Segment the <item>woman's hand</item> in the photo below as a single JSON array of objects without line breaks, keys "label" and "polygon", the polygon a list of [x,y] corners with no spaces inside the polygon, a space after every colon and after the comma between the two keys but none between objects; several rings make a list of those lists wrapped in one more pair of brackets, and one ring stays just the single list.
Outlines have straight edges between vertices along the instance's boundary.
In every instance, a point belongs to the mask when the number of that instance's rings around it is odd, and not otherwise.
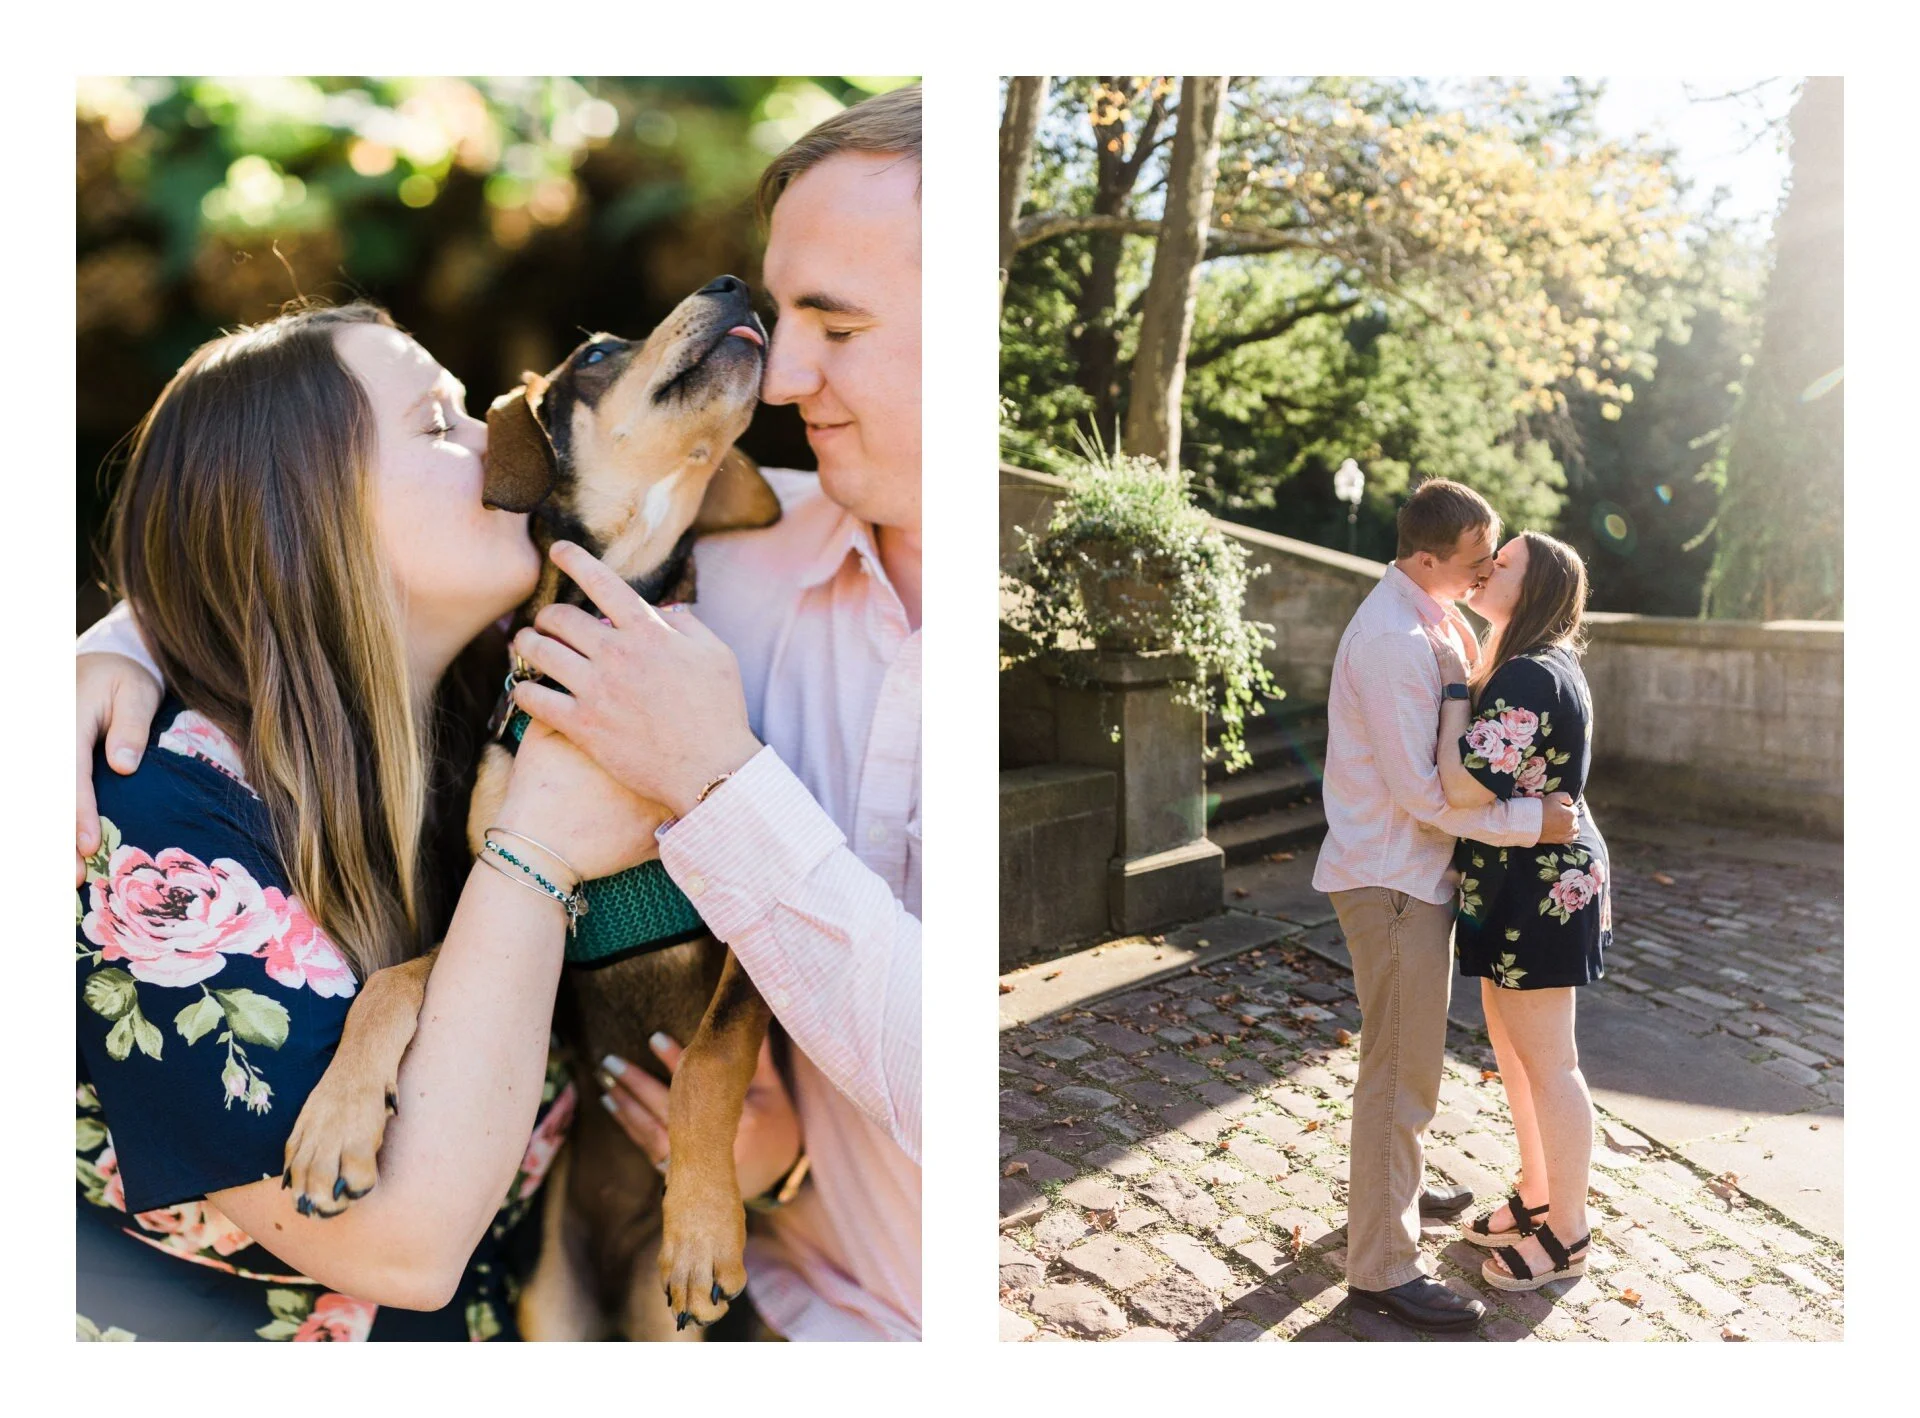
[{"label": "woman's hand", "polygon": [[[763,1041],[756,1071],[747,1092],[734,1151],[740,1196],[750,1199],[764,1195],[792,1169],[800,1154],[802,1139],[797,1112],[773,1062],[769,1042]],[[602,1064],[603,1103],[634,1143],[663,1171],[668,1160],[669,1086],[617,1056],[608,1056]],[[656,1034],[650,1044],[671,1075],[677,1070],[683,1049],[665,1034]]]},{"label": "woman's hand", "polygon": [[506,800],[498,813],[498,826],[530,836],[588,880],[612,875],[657,857],[656,831],[669,815],[660,805],[637,797],[615,782],[566,737],[535,721],[529,724],[517,753]]},{"label": "woman's hand", "polygon": [[77,741],[77,794],[76,801],[77,885],[86,882],[85,860],[100,846],[100,828],[92,778],[94,749],[104,735],[108,765],[121,774],[130,774],[138,768],[161,697],[160,684],[136,661],[115,653],[87,653],[76,657]]},{"label": "woman's hand", "polygon": [[743,766],[761,747],[749,724],[738,666],[732,651],[682,606],[657,613],[611,570],[577,546],[556,541],[549,554],[609,618],[605,623],[580,608],[555,602],[513,639],[517,655],[568,689],[567,695],[528,681],[516,686],[515,703],[535,719],[561,731],[630,791],[666,805],[676,817],[689,812],[708,783]]}]

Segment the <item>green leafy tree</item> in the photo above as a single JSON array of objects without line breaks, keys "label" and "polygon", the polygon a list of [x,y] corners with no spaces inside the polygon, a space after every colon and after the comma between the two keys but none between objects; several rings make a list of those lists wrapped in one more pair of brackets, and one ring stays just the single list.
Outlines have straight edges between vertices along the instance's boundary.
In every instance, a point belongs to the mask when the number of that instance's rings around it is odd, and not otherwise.
[{"label": "green leafy tree", "polygon": [[1745,619],[1837,619],[1842,615],[1843,305],[1843,241],[1842,84],[1839,78],[1809,78],[1789,116],[1793,176],[1775,228],[1775,257],[1763,309],[1763,330],[1733,426],[1709,597],[1714,616]]}]

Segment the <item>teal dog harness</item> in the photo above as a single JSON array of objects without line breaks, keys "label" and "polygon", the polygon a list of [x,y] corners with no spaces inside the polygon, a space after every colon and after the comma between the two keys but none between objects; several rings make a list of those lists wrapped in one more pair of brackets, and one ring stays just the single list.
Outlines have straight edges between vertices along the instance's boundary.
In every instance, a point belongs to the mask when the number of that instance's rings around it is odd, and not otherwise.
[{"label": "teal dog harness", "polygon": [[[574,968],[595,969],[685,943],[709,934],[693,904],[670,877],[661,861],[653,860],[612,876],[584,882],[579,889],[589,905],[567,936],[565,963]],[[516,751],[530,721],[528,714],[511,706],[512,677],[495,718],[502,720],[495,737],[512,752]]]}]

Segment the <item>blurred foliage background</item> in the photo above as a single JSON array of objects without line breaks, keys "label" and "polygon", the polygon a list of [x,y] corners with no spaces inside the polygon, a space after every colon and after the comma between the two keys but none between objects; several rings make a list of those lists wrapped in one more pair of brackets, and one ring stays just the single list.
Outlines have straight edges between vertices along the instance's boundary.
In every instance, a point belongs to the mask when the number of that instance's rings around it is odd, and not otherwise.
[{"label": "blurred foliage background", "polygon": [[[759,285],[763,234],[751,214],[751,191],[767,160],[824,117],[907,78],[829,76],[678,78],[83,78],[76,101],[79,571],[81,625],[103,609],[94,547],[118,469],[114,454],[186,355],[220,330],[269,317],[296,295],[379,300],[466,384],[476,413],[529,369],[546,370],[590,330],[642,335],[684,296],[723,272]],[[769,466],[812,466],[802,427],[791,408],[761,411],[742,446]]]},{"label": "blurred foliage background", "polygon": [[[1790,123],[1764,138],[1791,148],[1794,175],[1771,237],[1690,196],[1669,151],[1648,140],[1609,138],[1597,122],[1600,82],[1570,78],[1544,90],[1507,80],[1233,78],[1222,123],[1211,233],[1197,270],[1179,460],[1217,515],[1346,550],[1349,509],[1334,496],[1333,472],[1350,457],[1367,473],[1353,549],[1381,561],[1394,555],[1394,512],[1419,477],[1446,476],[1476,487],[1513,527],[1556,531],[1588,558],[1597,609],[1686,616],[1838,618],[1840,611],[1840,295],[1839,80],[1806,80]],[[1080,436],[1118,443],[1145,291],[1156,256],[1181,87],[1168,75],[1051,78],[1029,149],[1013,138],[1014,104],[1002,126],[1003,206],[1013,157],[1029,151],[1032,166],[1012,236],[1001,322],[1002,453],[1009,461],[1046,470],[1072,458]]]}]

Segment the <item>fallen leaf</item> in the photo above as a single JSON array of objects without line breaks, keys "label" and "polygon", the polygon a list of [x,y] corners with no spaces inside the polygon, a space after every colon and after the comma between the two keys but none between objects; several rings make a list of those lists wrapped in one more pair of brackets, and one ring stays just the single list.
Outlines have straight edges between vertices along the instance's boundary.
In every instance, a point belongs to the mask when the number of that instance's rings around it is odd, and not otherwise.
[{"label": "fallen leaf", "polygon": [[1106,1230],[1113,1229],[1117,1224],[1117,1209],[1091,1209],[1087,1212],[1089,1223],[1097,1230]]},{"label": "fallen leaf", "polygon": [[1063,972],[1059,970],[1055,970],[1047,973],[1041,977],[1043,981],[1050,981],[1059,977]]},{"label": "fallen leaf", "polygon": [[1022,1058],[1029,1057],[1034,1053],[1034,1046],[1030,1045],[1018,1045],[1015,1050],[1016,1054]]},{"label": "fallen leaf", "polygon": [[1657,883],[1664,886],[1671,886],[1675,884],[1674,878],[1662,872],[1654,872],[1652,875],[1652,880]]},{"label": "fallen leaf", "polygon": [[1245,899],[1250,893],[1248,889],[1243,887],[1237,887],[1232,889],[1232,894],[1235,899]]},{"label": "fallen leaf", "polygon": [[1048,1125],[1052,1126],[1067,1127],[1077,1126],[1078,1122],[1077,1116],[1068,1116],[1055,1120],[1049,1120]]},{"label": "fallen leaf", "polygon": [[1501,1076],[1497,1070],[1482,1069],[1480,1075],[1482,1083],[1500,1080]]},{"label": "fallen leaf", "polygon": [[1343,1046],[1351,1044],[1354,1038],[1353,1034],[1349,1031],[1343,1028],[1335,1031],[1335,1038],[1336,1042]]},{"label": "fallen leaf", "polygon": [[1151,957],[1155,960],[1159,960],[1163,958],[1163,952],[1157,952]]},{"label": "fallen leaf", "polygon": [[1628,1288],[1620,1292],[1619,1297],[1623,1303],[1636,1308],[1642,1307],[1643,1297],[1635,1290]]},{"label": "fallen leaf", "polygon": [[1283,863],[1293,860],[1297,853],[1292,852],[1276,852],[1266,856],[1266,860],[1276,863]]},{"label": "fallen leaf", "polygon": [[1045,1082],[1033,1084],[1028,1091],[1032,1094],[1037,1095],[1045,1092],[1048,1086]]},{"label": "fallen leaf", "polygon": [[1241,1014],[1236,1016],[1237,1022],[1245,1026],[1252,1026],[1258,1022],[1254,1016],[1247,1014]]},{"label": "fallen leaf", "polygon": [[1303,1226],[1297,1223],[1291,1230],[1290,1241],[1290,1247],[1293,1258],[1298,1261],[1303,1249]]},{"label": "fallen leaf", "polygon": [[1749,1341],[1749,1336],[1731,1325],[1723,1327],[1720,1337],[1725,1341],[1732,1342],[1745,1342]]},{"label": "fallen leaf", "polygon": [[1302,1126],[1303,1131],[1310,1132],[1318,1130],[1322,1125],[1319,1119],[1305,1121]]},{"label": "fallen leaf", "polygon": [[1008,1163],[1002,1173],[1003,1177],[1012,1177],[1019,1174],[1029,1173],[1029,1163],[1015,1160]]},{"label": "fallen leaf", "polygon": [[1820,1130],[1820,1124],[1816,1123],[1809,1124],[1809,1130]]},{"label": "fallen leaf", "polygon": [[1009,993],[1014,992],[1015,986],[1004,981],[999,983],[999,994],[1003,995]]}]

